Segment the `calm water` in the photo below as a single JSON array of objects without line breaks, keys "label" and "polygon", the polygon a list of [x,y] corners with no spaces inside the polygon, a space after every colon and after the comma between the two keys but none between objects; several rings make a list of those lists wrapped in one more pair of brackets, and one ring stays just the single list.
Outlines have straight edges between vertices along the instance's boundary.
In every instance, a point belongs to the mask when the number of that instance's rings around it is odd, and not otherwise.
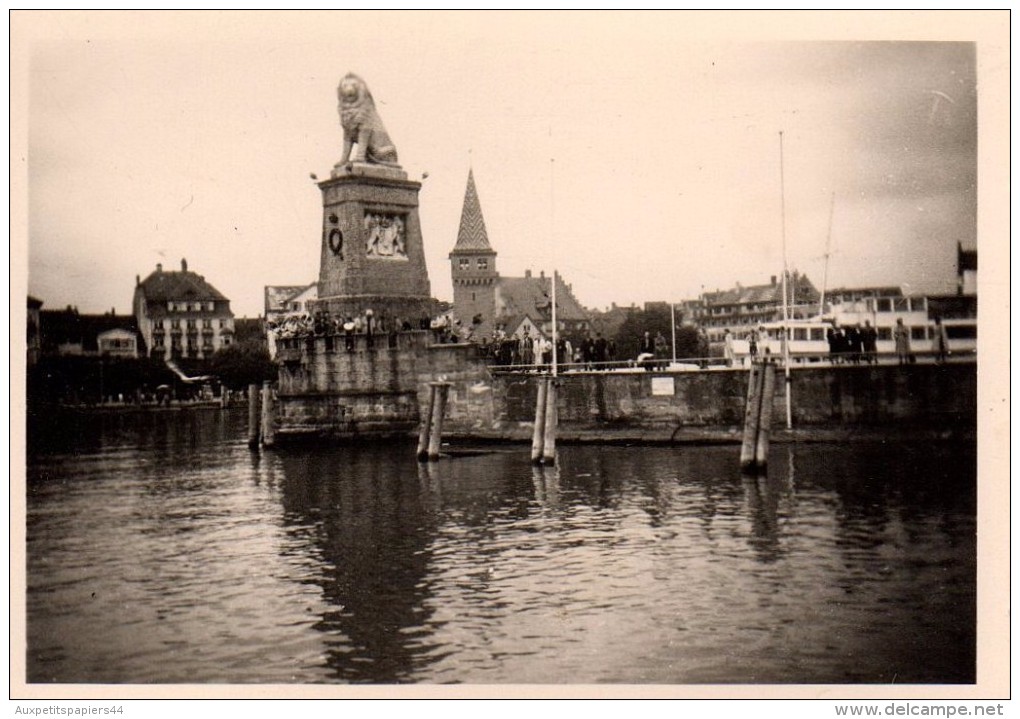
[{"label": "calm water", "polygon": [[974,682],[975,653],[975,456],[970,446],[774,445],[768,479],[740,478],[737,446],[669,448],[565,447],[557,470],[532,468],[524,445],[421,467],[413,458],[413,445],[287,450],[253,455],[244,444],[244,412],[200,411],[97,418],[64,429],[31,454],[27,498],[27,661],[29,682],[140,683],[172,682],[767,683]]}]

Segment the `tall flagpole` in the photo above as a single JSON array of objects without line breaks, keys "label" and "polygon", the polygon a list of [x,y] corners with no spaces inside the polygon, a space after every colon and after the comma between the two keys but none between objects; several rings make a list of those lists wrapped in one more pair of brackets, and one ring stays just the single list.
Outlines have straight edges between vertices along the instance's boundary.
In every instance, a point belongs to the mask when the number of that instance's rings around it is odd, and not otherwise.
[{"label": "tall flagpole", "polygon": [[785,178],[783,154],[783,132],[779,130],[781,190],[781,223],[783,266],[782,290],[783,296],[783,334],[782,343],[785,383],[786,419],[787,430],[792,428],[792,410],[790,364],[789,351],[789,332],[788,277],[787,254],[785,222]]},{"label": "tall flagpole", "polygon": [[672,363],[675,365],[677,361],[676,346],[676,331],[675,308],[675,303],[671,303],[671,318],[672,340]]},{"label": "tall flagpole", "polygon": [[[555,252],[554,255],[552,278],[552,290],[551,294],[552,312],[552,341],[553,345],[552,356],[552,376],[556,378],[558,371],[557,322],[556,279]],[[554,248],[555,238],[555,232],[554,225],[555,217],[554,194],[554,158],[550,158],[550,249]]]}]

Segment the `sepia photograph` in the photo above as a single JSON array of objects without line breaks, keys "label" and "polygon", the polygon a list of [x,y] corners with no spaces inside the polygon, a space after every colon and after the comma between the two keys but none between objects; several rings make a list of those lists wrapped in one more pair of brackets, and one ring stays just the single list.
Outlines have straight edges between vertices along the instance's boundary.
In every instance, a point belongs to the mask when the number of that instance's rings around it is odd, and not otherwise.
[{"label": "sepia photograph", "polygon": [[763,698],[1008,698],[1008,375],[1009,11],[427,12],[391,11],[24,11],[11,13],[11,298],[12,416],[11,519],[11,697],[321,697],[418,695]]}]

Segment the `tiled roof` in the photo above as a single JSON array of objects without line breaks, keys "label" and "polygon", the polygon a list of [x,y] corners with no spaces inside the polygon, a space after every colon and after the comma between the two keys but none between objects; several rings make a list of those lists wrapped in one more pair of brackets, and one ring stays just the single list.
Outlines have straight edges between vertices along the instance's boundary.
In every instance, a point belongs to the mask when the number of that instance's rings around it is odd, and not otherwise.
[{"label": "tiled roof", "polygon": [[465,252],[492,251],[492,247],[490,246],[473,176],[473,171],[469,170],[467,186],[465,194],[457,240],[453,252]]},{"label": "tiled roof", "polygon": [[139,288],[149,302],[165,302],[169,300],[220,301],[228,301],[227,298],[198,274],[187,270],[177,271],[166,271],[156,270],[140,283]]},{"label": "tiled roof", "polygon": [[266,313],[284,311],[289,300],[308,289],[312,285],[306,284],[298,286],[265,286],[264,291],[264,295],[265,303],[264,308]]},{"label": "tiled roof", "polygon": [[[782,303],[782,282],[771,284],[733,288],[704,295],[705,303],[711,305],[728,305]],[[817,298],[818,293],[806,276],[794,274],[790,276],[790,293],[794,301]]]},{"label": "tiled roof", "polygon": [[[548,278],[541,277],[508,278],[502,277],[498,280],[497,291],[497,304],[501,305],[502,315],[527,314],[534,317],[536,309],[544,316],[549,316],[551,304],[551,285]],[[557,320],[578,321],[588,319],[588,314],[578,302],[560,276],[557,273]]]}]

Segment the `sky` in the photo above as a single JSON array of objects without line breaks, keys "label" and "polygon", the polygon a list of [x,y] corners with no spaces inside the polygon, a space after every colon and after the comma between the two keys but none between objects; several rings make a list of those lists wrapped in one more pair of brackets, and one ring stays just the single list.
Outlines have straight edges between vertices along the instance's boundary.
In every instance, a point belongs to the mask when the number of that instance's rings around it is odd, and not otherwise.
[{"label": "sky", "polygon": [[823,288],[898,285],[911,293],[956,291],[956,245],[978,246],[978,79],[982,72],[1000,75],[1009,69],[985,64],[965,12],[947,30],[878,14],[674,13],[84,13],[17,14],[11,23],[26,83],[25,236],[29,292],[51,309],[75,304],[82,312],[129,311],[136,276],[179,267],[181,258],[229,298],[236,317],[262,314],[264,285],[300,285],[318,279],[322,197],[310,173],[325,179],[342,151],[335,86],[349,70],[365,78],[409,178],[422,181],[419,211],[433,296],[452,300],[448,254],[455,242],[468,172],[472,168],[498,270],[508,276],[557,268],[587,308],[689,299],[704,291],[768,282],[786,264]]}]

